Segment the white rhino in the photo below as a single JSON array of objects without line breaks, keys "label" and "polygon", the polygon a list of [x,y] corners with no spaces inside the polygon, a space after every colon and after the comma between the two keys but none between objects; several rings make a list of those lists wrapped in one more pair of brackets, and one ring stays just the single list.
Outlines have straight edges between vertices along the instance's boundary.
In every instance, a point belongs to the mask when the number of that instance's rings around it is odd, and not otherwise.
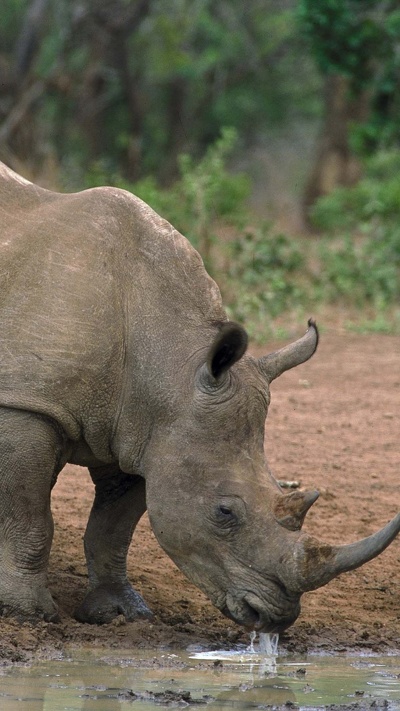
[{"label": "white rhino", "polygon": [[298,617],[302,592],[322,586],[341,572],[355,568],[379,554],[400,531],[400,514],[379,532],[355,544],[333,548],[301,532],[304,516],[319,492],[284,493],[269,472],[263,449],[270,383],[283,372],[309,359],[317,347],[318,335],[314,322],[300,340],[258,360],[246,354],[247,336],[243,328],[227,319],[217,286],[207,274],[200,257],[187,240],[139,199],[127,192],[109,187],[92,189],[76,194],[57,194],[34,185],[0,164],[1,295],[0,299],[0,603],[3,613],[28,618],[56,619],[57,609],[45,582],[53,529],[50,498],[57,476],[67,462],[88,467],[95,486],[95,497],[84,540],[89,579],[89,591],[75,613],[78,620],[101,624],[122,613],[130,620],[151,615],[148,607],[126,578],[126,556],[136,524],[147,508],[154,533],[163,548],[187,576],[207,594],[218,609],[245,627],[267,632],[283,630]]}]

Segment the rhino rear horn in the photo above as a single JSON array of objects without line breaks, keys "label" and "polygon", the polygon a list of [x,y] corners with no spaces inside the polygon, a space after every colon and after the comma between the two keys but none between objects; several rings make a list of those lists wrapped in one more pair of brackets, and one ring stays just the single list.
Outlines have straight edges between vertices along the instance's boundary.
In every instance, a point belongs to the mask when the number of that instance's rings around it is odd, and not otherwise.
[{"label": "rhino rear horn", "polygon": [[313,319],[308,319],[308,329],[304,336],[292,343],[272,353],[260,358],[258,362],[260,369],[267,381],[269,383],[286,371],[308,360],[316,351],[318,344],[319,336],[316,324]]},{"label": "rhino rear horn", "polygon": [[319,497],[319,492],[316,490],[304,491],[306,492],[296,491],[279,496],[275,504],[274,511],[277,522],[286,529],[294,531],[300,530],[303,524],[305,516],[309,509]]},{"label": "rhino rear horn", "polygon": [[303,540],[299,540],[295,557],[298,565],[296,587],[298,591],[304,592],[321,587],[340,574],[357,568],[380,554],[394,539],[400,531],[400,514],[397,514],[389,523],[376,533],[357,542],[342,546],[334,547],[321,543],[309,536],[305,536]]}]

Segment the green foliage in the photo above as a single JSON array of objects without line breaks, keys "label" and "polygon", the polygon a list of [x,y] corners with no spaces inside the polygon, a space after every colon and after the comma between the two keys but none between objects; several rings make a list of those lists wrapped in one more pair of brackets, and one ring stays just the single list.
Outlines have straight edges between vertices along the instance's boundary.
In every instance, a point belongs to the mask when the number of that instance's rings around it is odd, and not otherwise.
[{"label": "green foliage", "polygon": [[331,298],[343,296],[360,306],[370,303],[379,308],[384,308],[400,299],[400,225],[399,221],[400,189],[400,152],[379,153],[366,163],[366,177],[352,188],[334,190],[331,195],[320,198],[314,209],[313,215],[315,224],[320,228],[330,232],[333,237],[347,229],[347,235],[339,240],[333,239],[324,241],[321,249],[322,272],[321,280],[326,294]]},{"label": "green foliage", "polygon": [[30,0],[2,0],[1,7],[0,38],[0,45],[1,51],[12,52],[23,22],[24,16]]},{"label": "green foliage", "polygon": [[383,4],[380,0],[318,0],[299,0],[298,16],[316,64],[323,75],[334,74],[348,77],[353,95],[368,90],[369,110],[365,120],[353,126],[351,143],[354,151],[360,155],[368,155],[378,148],[400,143],[400,130],[398,118],[400,109],[400,54],[399,47],[400,25],[400,13],[397,0],[389,0]]},{"label": "green foliage", "polygon": [[175,145],[190,147],[190,153],[197,156],[203,152],[205,146],[216,140],[223,126],[231,125],[246,139],[265,126],[284,121],[295,103],[297,112],[308,111],[307,102],[312,103],[311,88],[315,76],[303,48],[298,28],[295,21],[294,2],[284,9],[272,0],[254,0],[244,3],[234,0],[201,0],[171,0],[166,11],[164,3],[154,3],[148,19],[129,40],[129,66],[145,98],[147,111],[143,117],[142,146],[145,172],[151,171],[160,175],[160,153],[166,158]]},{"label": "green foliage", "polygon": [[230,256],[226,291],[229,296],[229,309],[232,317],[245,323],[252,338],[265,337],[266,332],[271,326],[271,321],[285,312],[293,311],[302,300],[303,304],[307,298],[306,290],[301,281],[301,274],[305,263],[304,256],[293,240],[280,233],[276,234],[269,223],[263,223],[253,230],[244,230],[230,245]]},{"label": "green foliage", "polygon": [[[291,116],[315,114],[319,107],[315,94],[316,77],[295,19],[296,0],[289,0],[282,8],[276,0],[250,0],[246,3],[236,0],[180,0],[137,2],[130,0],[114,0],[108,3],[97,0],[48,0],[46,10],[31,37],[23,41],[31,60],[23,86],[40,78],[45,89],[39,101],[33,105],[31,125],[37,127],[31,143],[58,158],[63,170],[73,170],[79,181],[92,161],[106,162],[113,171],[133,181],[151,173],[164,184],[172,182],[178,174],[176,157],[184,151],[197,158],[217,139],[224,125],[234,126],[244,141],[252,142],[258,131],[262,132],[265,126],[279,126]],[[34,29],[29,17],[30,0],[3,0],[0,27],[0,66],[3,53],[11,66],[25,20]]]},{"label": "green foliage", "polygon": [[370,81],[372,72],[371,67],[371,59],[385,56],[391,51],[387,41],[387,32],[381,21],[381,16],[374,14],[379,3],[375,0],[321,0],[317,3],[313,0],[300,0],[299,7],[299,16],[311,46],[316,62],[323,73],[336,73],[350,77],[354,84],[354,88],[359,89]]},{"label": "green foliage", "polygon": [[229,174],[226,168],[226,162],[235,145],[237,139],[235,130],[225,129],[219,139],[208,148],[203,158],[197,163],[188,155],[181,155],[178,160],[181,179],[174,187],[174,205],[181,205],[175,222],[181,231],[189,236],[193,244],[199,248],[208,267],[212,271],[211,253],[212,245],[216,240],[215,225],[218,221],[223,221],[225,225],[239,225],[244,219],[245,212],[244,205],[250,193],[250,182],[244,174]]},{"label": "green foliage", "polygon": [[400,151],[393,151],[387,152],[380,152],[365,161],[365,176],[358,184],[351,188],[339,188],[332,193],[319,199],[313,210],[312,215],[315,225],[320,228],[333,232],[341,230],[345,227],[352,228],[359,226],[362,232],[374,232],[378,229],[392,227],[397,224],[400,204]]}]

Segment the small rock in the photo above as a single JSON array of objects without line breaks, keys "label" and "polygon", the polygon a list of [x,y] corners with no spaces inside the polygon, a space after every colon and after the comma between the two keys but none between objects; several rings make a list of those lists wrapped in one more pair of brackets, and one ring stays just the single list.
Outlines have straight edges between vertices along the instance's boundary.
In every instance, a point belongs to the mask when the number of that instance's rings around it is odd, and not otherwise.
[{"label": "small rock", "polygon": [[292,489],[299,488],[301,484],[302,483],[296,480],[278,480],[278,484],[283,488],[288,488]]},{"label": "small rock", "polygon": [[305,379],[299,379],[299,385],[303,387],[307,388],[311,387],[311,384],[309,380]]},{"label": "small rock", "polygon": [[316,690],[308,684],[307,683],[303,689],[303,693],[310,693]]}]

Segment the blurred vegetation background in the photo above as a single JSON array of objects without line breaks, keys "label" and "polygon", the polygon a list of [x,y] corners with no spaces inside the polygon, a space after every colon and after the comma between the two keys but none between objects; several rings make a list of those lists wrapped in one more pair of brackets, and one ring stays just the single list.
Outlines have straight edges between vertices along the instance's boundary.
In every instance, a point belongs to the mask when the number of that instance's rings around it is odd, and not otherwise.
[{"label": "blurred vegetation background", "polygon": [[208,268],[220,285],[231,316],[245,323],[255,339],[289,330],[310,312],[349,327],[392,332],[400,331],[400,14],[397,0],[167,0],[2,0],[0,31],[0,159],[25,176],[53,189],[75,190],[107,183],[121,186],[139,195],[184,233],[201,252]]}]

